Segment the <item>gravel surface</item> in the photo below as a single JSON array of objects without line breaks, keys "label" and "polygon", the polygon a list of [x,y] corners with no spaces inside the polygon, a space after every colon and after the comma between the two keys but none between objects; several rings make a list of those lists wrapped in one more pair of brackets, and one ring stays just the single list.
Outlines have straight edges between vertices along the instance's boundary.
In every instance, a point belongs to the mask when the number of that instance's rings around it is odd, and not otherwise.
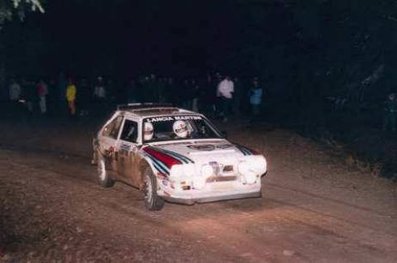
[{"label": "gravel surface", "polygon": [[120,183],[109,189],[104,189],[96,184],[96,168],[90,165],[90,154],[91,137],[95,130],[96,124],[83,122],[65,123],[57,121],[36,121],[17,123],[10,121],[0,123],[0,262],[361,262],[396,262],[397,256],[397,185],[386,179],[374,176],[371,170],[362,170],[350,165],[342,154],[289,131],[264,127],[247,127],[240,123],[221,124],[221,128],[227,131],[230,139],[260,151],[267,157],[269,164],[268,174],[262,179],[264,193],[262,198],[229,201],[189,206],[167,203],[163,210],[156,212],[145,211],[141,193],[135,189]]}]

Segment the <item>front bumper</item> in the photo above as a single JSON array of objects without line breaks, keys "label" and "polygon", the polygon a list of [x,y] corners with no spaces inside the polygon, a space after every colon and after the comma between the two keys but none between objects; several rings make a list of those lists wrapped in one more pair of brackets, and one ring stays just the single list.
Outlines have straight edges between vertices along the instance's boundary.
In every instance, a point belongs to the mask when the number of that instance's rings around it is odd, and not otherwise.
[{"label": "front bumper", "polygon": [[240,199],[251,198],[258,198],[262,196],[260,188],[259,190],[254,189],[256,190],[254,191],[253,191],[241,193],[235,192],[237,193],[216,193],[204,195],[190,196],[178,196],[180,197],[172,196],[161,196],[163,199],[169,202],[176,203],[180,203],[190,205],[192,205],[196,203],[203,203],[219,201],[226,200]]}]

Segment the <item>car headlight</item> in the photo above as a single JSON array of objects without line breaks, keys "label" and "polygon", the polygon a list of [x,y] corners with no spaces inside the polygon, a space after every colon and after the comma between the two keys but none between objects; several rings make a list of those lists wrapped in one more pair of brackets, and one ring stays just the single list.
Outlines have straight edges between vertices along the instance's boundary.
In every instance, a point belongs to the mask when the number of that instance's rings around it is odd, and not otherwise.
[{"label": "car headlight", "polygon": [[267,168],[267,163],[266,159],[262,156],[255,156],[255,160],[253,160],[253,167],[255,167],[255,170],[259,172],[260,174],[264,174],[266,172]]},{"label": "car headlight", "polygon": [[170,178],[172,179],[176,179],[181,177],[185,174],[184,173],[183,165],[173,165],[170,170]]},{"label": "car headlight", "polygon": [[252,172],[256,173],[258,175],[262,175],[266,172],[267,168],[267,164],[266,159],[262,156],[256,156],[249,159],[241,160],[238,166],[238,170],[240,174],[246,174]]},{"label": "car headlight", "polygon": [[241,161],[238,166],[238,170],[240,174],[242,177],[241,178],[243,183],[252,184],[256,183],[258,177],[260,173],[257,168],[254,162],[245,161]]},{"label": "car headlight", "polygon": [[170,176],[172,179],[189,177],[194,175],[194,170],[195,168],[193,164],[186,164],[180,165],[173,165],[170,170]]},{"label": "car headlight", "polygon": [[[195,168],[194,164],[179,164],[177,165],[173,165],[170,170],[170,174],[169,178],[172,186],[177,190],[181,190],[184,186],[187,186],[191,184],[193,176],[195,175]],[[200,187],[200,182],[196,182],[197,187]]]},{"label": "car headlight", "polygon": [[250,166],[248,162],[246,161],[242,161],[244,162],[240,162],[238,166],[238,170],[240,174],[247,174],[250,170]]}]

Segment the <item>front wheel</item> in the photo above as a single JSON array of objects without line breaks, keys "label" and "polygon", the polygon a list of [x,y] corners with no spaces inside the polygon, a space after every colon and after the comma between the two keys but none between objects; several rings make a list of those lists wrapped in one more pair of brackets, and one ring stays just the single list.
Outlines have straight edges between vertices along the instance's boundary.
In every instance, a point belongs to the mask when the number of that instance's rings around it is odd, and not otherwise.
[{"label": "front wheel", "polygon": [[145,170],[144,177],[144,190],[143,188],[145,206],[148,210],[153,211],[157,211],[162,209],[164,205],[164,200],[160,197],[157,194],[157,181],[150,168],[149,167]]},{"label": "front wheel", "polygon": [[98,152],[97,155],[97,172],[98,182],[101,186],[106,188],[111,187],[114,185],[115,181],[110,177],[108,172],[106,168],[106,161],[102,154]]}]

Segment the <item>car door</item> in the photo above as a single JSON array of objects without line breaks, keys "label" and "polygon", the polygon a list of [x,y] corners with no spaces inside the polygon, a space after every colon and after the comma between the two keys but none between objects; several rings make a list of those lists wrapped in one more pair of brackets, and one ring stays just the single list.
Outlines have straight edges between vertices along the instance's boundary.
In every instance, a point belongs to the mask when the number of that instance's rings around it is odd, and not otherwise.
[{"label": "car door", "polygon": [[113,176],[119,176],[119,171],[117,163],[119,159],[119,145],[118,138],[120,133],[120,129],[122,122],[124,118],[122,115],[118,115],[104,127],[99,135],[99,139],[100,143],[99,145],[101,154],[105,157],[106,163],[106,167],[112,171]]},{"label": "car door", "polygon": [[138,178],[136,178],[138,174],[137,169],[138,169],[137,165],[138,137],[138,122],[133,119],[128,119],[126,118],[123,124],[119,142],[119,149],[118,168],[120,176],[125,181],[133,185],[138,187]]}]

